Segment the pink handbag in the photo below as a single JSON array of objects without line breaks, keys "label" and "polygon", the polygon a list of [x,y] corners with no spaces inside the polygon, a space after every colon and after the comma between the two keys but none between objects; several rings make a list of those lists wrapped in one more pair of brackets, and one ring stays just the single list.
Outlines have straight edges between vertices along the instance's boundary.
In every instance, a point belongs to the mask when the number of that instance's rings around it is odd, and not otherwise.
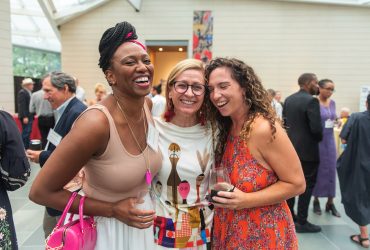
[{"label": "pink handbag", "polygon": [[95,246],[97,237],[96,225],[93,216],[83,218],[83,208],[85,197],[83,196],[81,197],[79,205],[79,219],[72,221],[74,214],[71,214],[67,224],[62,225],[73,202],[78,193],[74,192],[68,202],[63,212],[63,213],[56,226],[46,240],[46,250],[93,250]]}]

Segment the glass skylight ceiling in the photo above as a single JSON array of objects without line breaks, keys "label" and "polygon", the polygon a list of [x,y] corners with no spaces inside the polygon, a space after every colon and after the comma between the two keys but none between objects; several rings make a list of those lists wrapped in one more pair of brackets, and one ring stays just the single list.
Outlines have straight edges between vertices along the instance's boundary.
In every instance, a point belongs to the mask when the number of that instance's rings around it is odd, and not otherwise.
[{"label": "glass skylight ceiling", "polygon": [[93,7],[108,1],[96,0],[10,0],[11,10],[11,20],[12,42],[15,45],[57,52],[61,52],[61,47],[57,25],[62,23],[69,19],[68,17],[88,11]]},{"label": "glass skylight ceiling", "polygon": [[[57,52],[61,52],[60,35],[56,26],[64,23],[73,18],[105,3],[111,0],[9,0],[11,5],[11,19],[12,43],[16,45]],[[362,6],[370,7],[370,0],[279,0],[283,1],[331,4],[338,4]],[[134,6],[140,6],[141,0],[126,0]]]}]

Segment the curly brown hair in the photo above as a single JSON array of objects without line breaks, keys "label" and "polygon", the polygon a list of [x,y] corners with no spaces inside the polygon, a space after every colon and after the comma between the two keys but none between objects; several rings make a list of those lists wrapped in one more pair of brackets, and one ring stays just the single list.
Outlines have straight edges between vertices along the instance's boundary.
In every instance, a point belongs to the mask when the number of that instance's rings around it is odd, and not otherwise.
[{"label": "curly brown hair", "polygon": [[[217,58],[210,61],[205,70],[205,75],[207,86],[208,84],[210,75],[216,68],[225,67],[230,69],[231,77],[238,82],[241,88],[245,89],[244,95],[246,104],[249,108],[247,119],[244,123],[239,137],[245,141],[249,139],[252,129],[253,122],[259,115],[269,121],[271,129],[271,141],[275,138],[276,129],[275,125],[276,115],[267,92],[252,68],[242,61],[234,58]],[[222,157],[225,150],[226,142],[228,136],[230,132],[232,121],[230,117],[223,117],[217,109],[211,102],[209,97],[210,93],[207,91],[205,100],[206,102],[206,112],[207,118],[211,123],[214,131],[218,131],[214,138],[216,142],[215,153],[215,160],[217,164],[221,162]]]}]

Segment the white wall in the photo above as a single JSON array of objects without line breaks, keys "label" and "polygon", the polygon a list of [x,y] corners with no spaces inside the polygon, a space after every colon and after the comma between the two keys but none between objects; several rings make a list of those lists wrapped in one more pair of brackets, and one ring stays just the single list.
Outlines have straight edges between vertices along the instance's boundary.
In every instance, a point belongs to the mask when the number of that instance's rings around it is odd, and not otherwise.
[{"label": "white wall", "polygon": [[79,77],[82,85],[87,91],[88,97],[92,97],[94,84],[99,81],[105,81],[102,73],[98,66],[98,44],[103,31],[118,22],[126,20],[134,24],[141,40],[188,40],[191,45],[193,10],[212,10],[214,18],[214,43],[213,50],[214,56],[235,56],[245,61],[253,67],[262,80],[266,88],[273,88],[281,91],[284,97],[298,90],[297,79],[302,72],[315,72],[319,78],[331,78],[336,84],[336,91],[333,97],[336,101],[338,110],[345,105],[356,111],[359,106],[360,85],[370,83],[370,8],[332,5],[253,0],[156,0],[142,0],[141,12],[136,12],[127,1],[113,0],[107,4],[61,26],[62,42],[62,69]]},{"label": "white wall", "polygon": [[9,112],[14,112],[14,91],[12,61],[12,53],[10,16],[10,1],[0,1],[0,107]]}]

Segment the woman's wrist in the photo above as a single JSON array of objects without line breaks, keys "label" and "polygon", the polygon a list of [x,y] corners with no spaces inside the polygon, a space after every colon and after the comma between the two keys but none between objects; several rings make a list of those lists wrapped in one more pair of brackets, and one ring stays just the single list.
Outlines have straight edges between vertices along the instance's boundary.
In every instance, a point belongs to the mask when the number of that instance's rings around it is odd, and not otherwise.
[{"label": "woman's wrist", "polygon": [[106,211],[107,211],[107,213],[105,217],[111,218],[115,218],[116,215],[115,210],[115,203],[109,203],[108,208]]},{"label": "woman's wrist", "polygon": [[250,198],[250,194],[243,192],[242,201],[242,207],[239,209],[243,209],[250,208],[251,206],[250,202],[251,202],[249,198]]}]

